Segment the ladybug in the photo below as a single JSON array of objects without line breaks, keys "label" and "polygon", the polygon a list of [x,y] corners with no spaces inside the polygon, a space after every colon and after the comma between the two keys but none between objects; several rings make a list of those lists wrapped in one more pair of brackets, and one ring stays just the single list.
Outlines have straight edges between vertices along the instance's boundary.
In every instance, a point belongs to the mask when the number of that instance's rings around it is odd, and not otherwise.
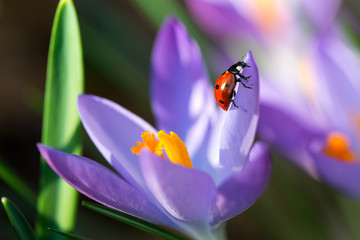
[{"label": "ladybug", "polygon": [[245,85],[243,81],[241,80],[246,80],[252,76],[249,76],[245,77],[239,72],[246,67],[250,67],[248,64],[242,61],[239,61],[233,65],[218,78],[215,84],[214,91],[216,101],[219,105],[220,107],[226,111],[227,111],[231,102],[233,103],[235,107],[239,107],[235,104],[233,98],[236,94],[234,90],[237,82],[240,82],[245,88],[252,89],[251,87]]}]

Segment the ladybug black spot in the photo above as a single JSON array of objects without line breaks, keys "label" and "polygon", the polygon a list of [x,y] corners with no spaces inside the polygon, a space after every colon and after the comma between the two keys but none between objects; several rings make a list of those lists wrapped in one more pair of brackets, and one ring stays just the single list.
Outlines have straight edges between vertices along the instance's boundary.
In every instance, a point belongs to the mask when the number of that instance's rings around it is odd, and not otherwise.
[{"label": "ladybug black spot", "polygon": [[218,84],[214,87],[217,89],[219,89],[219,85]]},{"label": "ladybug black spot", "polygon": [[226,84],[225,87],[228,88],[230,87],[230,84]]},{"label": "ladybug black spot", "polygon": [[218,101],[222,104],[223,104],[225,103],[221,100]]}]

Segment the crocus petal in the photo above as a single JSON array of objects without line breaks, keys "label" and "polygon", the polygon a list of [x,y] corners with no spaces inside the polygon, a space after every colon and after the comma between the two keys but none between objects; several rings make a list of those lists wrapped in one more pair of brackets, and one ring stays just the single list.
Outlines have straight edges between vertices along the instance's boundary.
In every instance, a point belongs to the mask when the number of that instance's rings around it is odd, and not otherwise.
[{"label": "crocus petal", "polygon": [[130,149],[140,140],[141,133],[148,130],[152,133],[158,133],[152,126],[142,119],[134,114],[123,108],[119,105],[109,100],[91,95],[80,95],[78,99],[78,109],[81,120],[87,132],[94,143],[105,158],[129,183],[136,187],[144,184],[137,155],[133,154]]},{"label": "crocus petal", "polygon": [[218,188],[212,207],[210,222],[213,226],[239,214],[244,211],[254,203],[259,198],[266,186],[270,176],[271,168],[271,163],[269,150],[265,143],[257,142],[254,145],[250,153],[249,158],[242,170],[235,173],[229,178]]},{"label": "crocus petal", "polygon": [[325,112],[330,123],[339,130],[349,135],[353,141],[358,141],[356,134],[358,129],[352,128],[355,124],[354,116],[360,116],[360,103],[359,98],[360,94],[359,69],[360,59],[355,50],[348,46],[342,38],[331,33],[322,37],[322,38],[319,42],[319,48],[317,54],[317,59],[316,64],[320,73],[318,79],[319,79],[318,96],[319,96],[318,101]]},{"label": "crocus petal", "polygon": [[185,143],[191,156],[195,153],[200,146],[205,135],[212,109],[214,109],[212,91],[206,72],[206,71],[198,44],[188,35],[185,26],[172,17],[166,19],[157,36],[153,50],[152,57],[152,75],[151,80],[152,105],[158,129],[176,132]]},{"label": "crocus petal", "polygon": [[142,194],[110,170],[95,162],[89,159],[59,151],[41,144],[38,144],[38,148],[44,158],[51,168],[62,178],[73,187],[86,196],[106,206],[154,223],[163,225],[172,226],[172,222],[157,208],[149,201],[147,196]]},{"label": "crocus petal", "polygon": [[330,27],[331,27],[338,11],[341,1],[342,0],[319,0],[315,1],[309,0],[301,0],[300,2],[304,7],[307,13],[312,20],[315,25],[321,30],[326,30]]},{"label": "crocus petal", "polygon": [[223,0],[218,1],[200,0],[192,1],[194,0],[187,0],[185,2],[196,21],[200,24],[203,29],[209,33],[215,36],[223,37],[225,35],[232,35],[236,34],[240,35],[245,33],[258,34],[255,27],[249,19],[239,13],[237,9],[234,5],[233,1]]},{"label": "crocus petal", "polygon": [[285,155],[287,159],[313,176],[316,177],[316,169],[312,158],[308,153],[307,148],[310,142],[315,138],[325,136],[328,128],[323,122],[316,122],[316,121],[306,108],[300,105],[285,93],[281,92],[265,82],[262,82],[260,98],[260,113],[257,134],[261,139],[266,141],[274,148]]},{"label": "crocus petal", "polygon": [[219,123],[222,128],[220,142],[219,175],[221,181],[231,174],[232,170],[240,170],[247,158],[250,148],[253,143],[257,126],[259,111],[259,74],[256,62],[250,50],[244,60],[250,67],[245,68],[242,73],[245,76],[252,76],[247,80],[243,80],[244,84],[253,89],[246,88],[239,82],[234,100],[238,108],[236,108],[233,103],[227,112],[223,123]]},{"label": "crocus petal", "polygon": [[326,134],[318,129],[315,129],[305,124],[301,117],[296,116],[293,112],[285,111],[279,107],[274,106],[270,104],[261,104],[260,108],[261,113],[259,121],[258,132],[260,138],[270,143],[277,150],[285,154],[289,159],[291,161],[314,177],[317,175],[315,167],[312,159],[309,155],[306,149],[311,141],[315,138],[325,135]]},{"label": "crocus petal", "polygon": [[180,220],[188,222],[201,223],[208,222],[210,208],[214,193],[215,193],[215,185],[211,177],[207,174],[201,171],[173,164],[166,160],[145,150],[140,156],[141,167],[147,184],[150,190],[162,207],[168,211],[171,215]]},{"label": "crocus petal", "polygon": [[314,141],[310,147],[310,151],[313,157],[321,180],[325,182],[339,191],[347,194],[356,198],[360,198],[360,159],[356,159],[356,162],[347,163],[335,158],[326,155],[322,153],[322,149],[323,143],[320,141]]}]

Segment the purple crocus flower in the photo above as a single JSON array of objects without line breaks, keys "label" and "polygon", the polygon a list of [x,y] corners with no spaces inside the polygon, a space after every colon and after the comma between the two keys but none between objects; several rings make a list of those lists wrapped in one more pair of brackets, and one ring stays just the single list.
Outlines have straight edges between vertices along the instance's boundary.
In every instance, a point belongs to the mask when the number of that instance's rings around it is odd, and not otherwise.
[{"label": "purple crocus flower", "polygon": [[[287,79],[295,74],[292,68],[287,66],[295,65],[301,53],[305,52],[314,35],[318,35],[331,29],[338,11],[341,0],[320,0],[315,2],[310,0],[267,0],[263,1],[255,0],[199,0],[195,1],[187,0],[185,2],[189,10],[200,27],[212,37],[217,44],[222,47],[213,49],[216,61],[212,65],[212,69],[222,69],[230,63],[237,59],[237,55],[241,54],[245,49],[251,48],[262,66],[261,75],[267,77],[263,80],[284,84],[291,85],[295,88],[299,87]],[[224,52],[218,52],[221,48]]]},{"label": "purple crocus flower", "polygon": [[274,93],[265,87],[262,93],[261,115],[259,123],[258,133],[264,139],[268,140],[276,148],[285,154],[291,161],[314,177],[325,182],[339,191],[354,197],[360,198],[360,138],[360,82],[358,82],[360,58],[341,34],[331,32],[320,37],[315,48],[306,53],[301,66],[304,88],[298,90],[303,93],[303,98],[297,100],[283,92]]},{"label": "purple crocus flower", "polygon": [[[336,189],[351,196],[360,197],[360,161],[360,129],[359,124],[360,94],[358,77],[360,73],[358,69],[360,58],[345,39],[334,23],[341,1],[337,0],[325,1],[321,0],[316,2],[307,0],[289,1],[283,0],[265,1],[267,4],[261,4],[257,1],[209,0],[189,1],[185,1],[198,23],[209,33],[222,43],[227,36],[237,35],[239,40],[246,44],[248,38],[256,47],[252,47],[256,52],[263,66],[262,85],[260,97],[260,116],[258,132],[260,137],[268,141],[291,161],[315,178],[325,182]],[[267,14],[260,14],[262,9],[266,9]],[[313,27],[313,31],[309,31],[309,22]],[[236,48],[232,46],[231,50],[236,52]]]},{"label": "purple crocus flower", "polygon": [[187,0],[186,3],[194,18],[204,30],[214,36],[221,37],[239,35],[243,40],[251,36],[264,43],[263,39],[279,41],[289,37],[289,34],[295,33],[302,25],[310,23],[321,31],[325,30],[331,27],[338,10],[341,0],[319,0],[315,2],[310,0],[297,0],[293,1],[285,0],[268,0],[264,1],[254,0],[196,0],[198,1]]},{"label": "purple crocus flower", "polygon": [[[39,144],[38,149],[53,170],[81,193],[107,206],[153,223],[170,227],[181,231],[195,239],[225,239],[224,222],[244,211],[256,201],[263,191],[269,179],[271,164],[267,146],[260,142],[253,144],[258,119],[259,103],[259,93],[258,68],[250,51],[244,60],[252,67],[244,69],[243,74],[250,77],[251,90],[239,87],[235,100],[239,108],[232,106],[225,112],[216,107],[212,89],[208,80],[198,45],[188,35],[184,26],[173,18],[168,18],[162,27],[156,39],[152,57],[152,104],[159,131],[139,117],[109,100],[91,95],[80,95],[78,99],[78,108],[81,120],[88,134],[101,153],[118,174],[87,158],[70,154]],[[164,131],[174,131],[170,135]]]}]

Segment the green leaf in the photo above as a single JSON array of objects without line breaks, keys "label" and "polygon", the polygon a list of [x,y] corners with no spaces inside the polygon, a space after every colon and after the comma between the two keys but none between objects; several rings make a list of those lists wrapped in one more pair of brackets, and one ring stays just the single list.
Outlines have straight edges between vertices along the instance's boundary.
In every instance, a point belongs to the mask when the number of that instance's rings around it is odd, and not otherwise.
[{"label": "green leaf", "polygon": [[30,240],[37,239],[31,227],[27,221],[24,216],[20,211],[10,200],[3,196],[1,200],[4,207],[9,218],[10,222],[16,233],[19,239],[24,240]]},{"label": "green leaf", "polygon": [[165,239],[172,240],[176,240],[185,239],[175,234],[156,225],[130,215],[114,210],[104,206],[98,204],[85,201],[82,201],[82,206],[84,206],[88,208],[104,215],[125,223],[142,230],[158,236]]},{"label": "green leaf", "polygon": [[0,179],[3,181],[14,190],[21,196],[26,200],[33,206],[37,205],[36,204],[36,195],[33,191],[21,178],[21,177],[8,166],[3,159],[0,158]]},{"label": "green leaf", "polygon": [[80,237],[76,235],[64,232],[54,229],[50,228],[47,229],[60,235],[66,237],[66,239],[75,240],[88,240],[88,238],[86,238]]},{"label": "green leaf", "polygon": [[[48,59],[45,94],[43,120],[42,143],[69,153],[77,154],[81,154],[81,134],[80,121],[77,111],[77,96],[84,91],[84,86],[82,50],[78,21],[75,8],[71,0],[60,0],[55,16],[51,35]],[[42,158],[40,189],[37,208],[38,212],[38,221],[36,227],[37,235],[42,239],[57,239],[57,235],[53,234],[46,229],[49,227],[60,229],[66,232],[72,231],[74,227],[77,208],[78,195],[77,191],[70,186],[53,172]]]}]

